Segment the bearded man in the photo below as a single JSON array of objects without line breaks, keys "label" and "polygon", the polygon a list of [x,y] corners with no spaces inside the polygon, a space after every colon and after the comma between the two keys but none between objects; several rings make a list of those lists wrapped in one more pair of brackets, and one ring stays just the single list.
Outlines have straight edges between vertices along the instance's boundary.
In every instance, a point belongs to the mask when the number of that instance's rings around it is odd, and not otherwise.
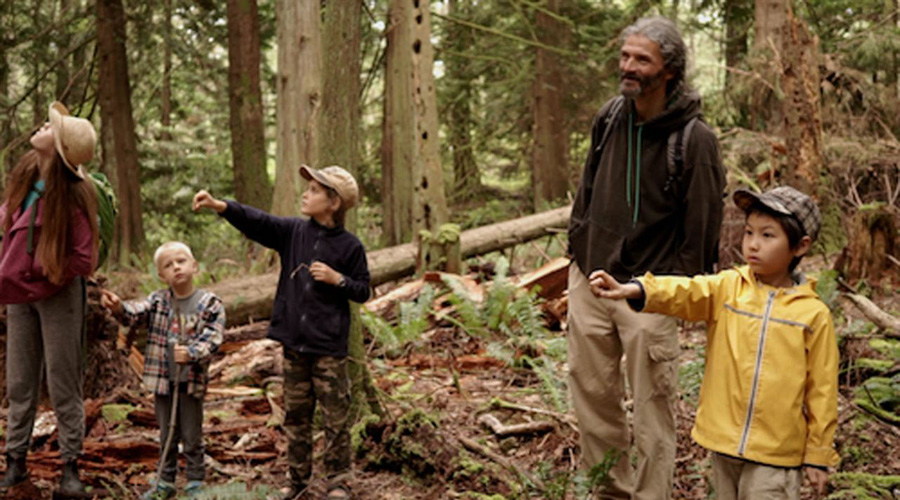
[{"label": "bearded man", "polygon": [[[701,119],[700,96],[685,83],[686,47],[678,30],[672,21],[658,17],[641,19],[623,31],[619,63],[621,95],[604,104],[593,122],[592,138],[569,227],[569,249],[572,260],[569,271],[568,351],[569,383],[579,427],[583,467],[589,469],[609,458],[617,460],[610,472],[610,481],[596,492],[598,498],[659,500],[671,497],[676,445],[674,407],[677,391],[679,340],[674,317],[634,312],[626,302],[596,298],[590,291],[587,276],[596,269],[604,269],[623,282],[643,273],[691,275],[712,272],[718,253],[718,242],[723,206],[724,176],[716,136]],[[626,407],[626,375],[633,405],[633,434],[629,429]]]}]

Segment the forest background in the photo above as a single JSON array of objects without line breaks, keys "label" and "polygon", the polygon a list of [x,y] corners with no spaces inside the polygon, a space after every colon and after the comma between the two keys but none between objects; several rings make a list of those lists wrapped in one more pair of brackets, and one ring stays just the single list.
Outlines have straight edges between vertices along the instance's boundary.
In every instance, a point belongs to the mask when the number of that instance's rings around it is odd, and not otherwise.
[{"label": "forest background", "polygon": [[[741,183],[760,188],[787,182],[816,195],[825,215],[825,228],[816,249],[820,281],[830,288],[829,304],[838,309],[838,291],[871,298],[889,310],[900,280],[900,237],[897,230],[900,189],[900,11],[897,0],[864,0],[852,3],[830,0],[682,0],[608,2],[596,0],[319,0],[164,0],[149,2],[114,0],[5,0],[0,6],[0,160],[7,173],[27,147],[30,134],[46,120],[48,103],[61,99],[75,115],[92,119],[101,136],[97,157],[88,168],[108,175],[120,201],[112,256],[102,270],[113,286],[140,296],[158,287],[150,256],[158,244],[174,238],[189,243],[201,264],[201,286],[271,271],[274,261],[213,215],[191,213],[188,203],[199,188],[284,215],[297,215],[303,184],[297,166],[343,165],[359,179],[363,201],[350,215],[348,224],[370,250],[411,242],[456,224],[463,230],[568,205],[578,184],[594,114],[617,91],[619,32],[641,16],[664,15],[677,20],[690,49],[688,79],[703,95],[705,119],[718,133],[731,190]],[[883,325],[838,314],[842,336],[864,336],[865,354],[878,361],[843,366],[862,381],[876,380],[866,389],[877,410],[892,413],[900,404],[900,350]],[[565,252],[564,239],[550,236],[544,249],[518,259],[519,269]],[[739,236],[723,231],[722,265],[739,262]]]}]

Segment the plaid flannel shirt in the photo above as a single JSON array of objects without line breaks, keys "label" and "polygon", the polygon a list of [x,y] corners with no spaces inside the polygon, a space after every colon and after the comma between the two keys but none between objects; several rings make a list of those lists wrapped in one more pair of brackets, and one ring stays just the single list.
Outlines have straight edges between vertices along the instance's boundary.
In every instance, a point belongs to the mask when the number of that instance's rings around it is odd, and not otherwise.
[{"label": "plaid flannel shirt", "polygon": [[[165,289],[154,292],[144,300],[123,302],[122,323],[127,326],[135,324],[145,324],[148,328],[148,336],[144,362],[143,379],[145,386],[156,394],[165,395],[170,391],[170,377],[167,359],[167,341],[169,337],[177,335],[177,319],[174,312],[172,291]],[[200,319],[196,329],[187,340],[187,347],[193,362],[185,366],[190,366],[187,389],[189,394],[201,396],[205,394],[208,381],[208,373],[209,359],[222,343],[225,321],[225,310],[221,299],[213,293],[202,290],[197,290],[201,295],[196,312]]]}]

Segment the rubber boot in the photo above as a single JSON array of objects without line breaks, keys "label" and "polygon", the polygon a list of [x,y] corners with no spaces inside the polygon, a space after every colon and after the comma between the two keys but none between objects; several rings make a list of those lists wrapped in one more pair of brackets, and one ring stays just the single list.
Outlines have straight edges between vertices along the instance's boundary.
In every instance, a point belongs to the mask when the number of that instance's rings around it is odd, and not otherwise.
[{"label": "rubber boot", "polygon": [[5,489],[16,485],[28,479],[29,475],[26,464],[26,459],[25,455],[18,457],[14,457],[8,453],[6,454],[7,468],[6,473],[2,481],[0,481],[0,489]]},{"label": "rubber boot", "polygon": [[74,458],[63,465],[62,475],[57,492],[58,496],[70,498],[85,498],[87,494],[82,483],[79,478],[77,462]]}]

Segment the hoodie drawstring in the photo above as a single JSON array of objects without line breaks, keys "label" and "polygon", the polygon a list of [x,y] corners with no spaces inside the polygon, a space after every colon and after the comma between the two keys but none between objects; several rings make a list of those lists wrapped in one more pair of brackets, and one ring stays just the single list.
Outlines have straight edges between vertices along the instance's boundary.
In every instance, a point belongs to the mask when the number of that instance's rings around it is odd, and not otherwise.
[{"label": "hoodie drawstring", "polygon": [[[632,148],[633,120],[633,113],[629,113],[628,134],[627,139],[628,143],[627,154],[626,189],[626,198],[629,207],[633,207],[632,225],[636,227],[640,204],[640,185],[641,163],[641,153],[642,131],[643,125],[638,125],[637,130],[636,148]],[[633,152],[636,160],[632,169]],[[632,178],[634,177],[634,185],[632,188]],[[632,203],[632,191],[634,200]]]}]

